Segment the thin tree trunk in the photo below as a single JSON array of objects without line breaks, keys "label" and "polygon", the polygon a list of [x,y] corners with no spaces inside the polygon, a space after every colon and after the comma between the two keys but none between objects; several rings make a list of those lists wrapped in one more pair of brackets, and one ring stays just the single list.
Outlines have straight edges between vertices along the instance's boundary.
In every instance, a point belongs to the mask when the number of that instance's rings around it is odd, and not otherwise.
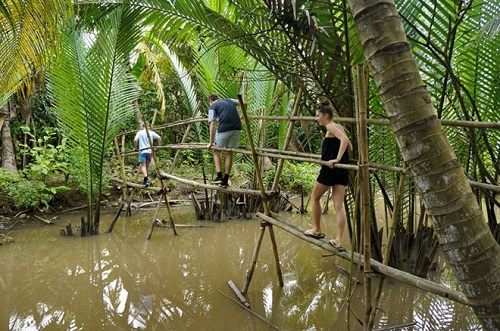
[{"label": "thin tree trunk", "polygon": [[367,60],[387,112],[400,149],[418,191],[426,205],[442,249],[446,255],[448,264],[452,269],[476,315],[487,330],[500,330],[500,297],[499,293],[500,273],[500,249],[486,223],[463,170],[452,149],[437,117],[430,94],[426,89],[406,37],[400,17],[393,0],[349,0]]},{"label": "thin tree trunk", "polygon": [[7,104],[3,106],[2,112],[0,114],[0,121],[4,122],[1,126],[2,136],[2,167],[8,171],[16,175],[18,174],[18,170],[16,165],[14,143],[11,135],[10,124],[10,113],[9,109],[10,101]]}]

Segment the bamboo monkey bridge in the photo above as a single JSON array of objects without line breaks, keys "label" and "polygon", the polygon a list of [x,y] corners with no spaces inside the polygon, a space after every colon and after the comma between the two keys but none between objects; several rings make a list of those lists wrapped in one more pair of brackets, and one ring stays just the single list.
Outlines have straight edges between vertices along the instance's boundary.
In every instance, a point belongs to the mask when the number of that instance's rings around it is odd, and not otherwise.
[{"label": "bamboo monkey bridge", "polygon": [[[279,284],[283,287],[283,280],[273,225],[299,238],[324,249],[356,264],[362,264],[365,271],[365,289],[370,289],[371,269],[385,276],[395,278],[415,287],[466,305],[471,305],[462,293],[449,289],[441,285],[388,266],[388,253],[390,249],[385,250],[384,264],[370,258],[369,239],[365,239],[365,255],[350,251],[338,251],[325,240],[306,237],[303,233],[304,229],[284,220],[280,220],[279,214],[272,212],[269,203],[271,199],[280,194],[277,190],[279,179],[285,160],[325,164],[317,155],[287,151],[295,121],[312,121],[316,118],[309,116],[298,116],[298,104],[302,94],[299,89],[292,116],[273,117],[269,116],[248,116],[246,106],[241,97],[239,98],[249,141],[249,149],[232,149],[218,148],[223,151],[231,151],[252,156],[259,186],[259,190],[234,187],[222,188],[218,186],[181,178],[157,169],[161,182],[161,188],[145,188],[148,190],[161,193],[168,208],[165,180],[172,180],[203,189],[220,191],[224,193],[243,194],[261,197],[263,211],[256,214],[261,220],[260,225],[261,231],[252,258],[252,264],[247,273],[244,285],[241,291],[230,280],[231,287],[240,300],[247,306],[244,296],[247,292],[254,272],[265,229],[269,230],[276,265]],[[255,147],[250,128],[249,121],[254,119],[277,120],[289,121],[284,150],[277,150]],[[190,127],[194,123],[207,121],[205,118],[194,118],[177,122],[155,127],[155,130],[180,125],[189,125],[180,144],[153,147],[153,156],[156,149],[168,149],[177,150],[170,172],[174,169],[180,151],[187,149],[192,150],[198,149],[205,150],[206,144],[184,142]],[[406,172],[403,168],[371,163],[365,158],[360,158],[359,165],[335,165],[339,167],[366,173],[381,170],[400,173],[400,183],[398,190],[397,200],[401,197]],[[258,157],[270,157],[278,160],[276,174],[271,189],[266,191],[263,184],[259,161]],[[360,111],[360,119],[335,118],[335,122],[353,122],[358,123],[358,136],[365,141],[359,141],[361,148],[367,152],[366,139],[366,130],[367,124],[389,125],[388,121],[366,119],[366,112]],[[122,146],[120,157],[122,168],[122,179],[114,180],[123,185],[122,189],[126,192],[127,187],[134,189],[145,189],[142,185],[126,182],[123,169],[123,157],[135,153],[125,153]],[[447,125],[469,126],[479,128],[489,128],[500,129],[500,123],[473,123],[462,121],[448,121]],[[364,290],[368,300],[367,315],[372,315],[377,311],[376,306],[381,293],[381,285],[376,292],[375,307],[371,307],[372,298]],[[471,185],[482,189],[500,193],[500,187],[471,181]],[[394,231],[397,211],[393,210],[391,231]],[[363,109],[362,96],[358,101],[358,109]],[[169,214],[175,235],[175,226],[169,210]],[[154,218],[149,239],[156,223]],[[360,84],[357,89],[363,94],[363,88]],[[369,218],[365,214],[364,221],[368,222]],[[366,190],[367,181],[365,177],[364,184]],[[131,201],[132,192],[127,195]],[[157,203],[157,211],[161,204]],[[370,227],[367,222],[365,229]],[[395,208],[399,208],[396,201]],[[155,166],[158,167],[154,158]],[[391,233],[389,240],[393,237]],[[388,247],[392,244],[390,240]],[[360,156],[365,152],[360,152]]]}]

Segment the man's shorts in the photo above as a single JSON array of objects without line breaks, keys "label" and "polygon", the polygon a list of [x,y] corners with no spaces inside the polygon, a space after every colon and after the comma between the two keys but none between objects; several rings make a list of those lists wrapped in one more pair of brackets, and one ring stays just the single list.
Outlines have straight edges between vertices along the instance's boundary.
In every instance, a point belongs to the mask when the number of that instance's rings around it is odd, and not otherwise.
[{"label": "man's shorts", "polygon": [[151,162],[152,158],[152,154],[150,153],[139,153],[139,162],[144,163],[145,161],[148,165]]},{"label": "man's shorts", "polygon": [[231,130],[233,131],[228,131],[220,133],[216,131],[215,140],[215,146],[223,148],[238,148],[239,139],[241,132],[241,130]]}]

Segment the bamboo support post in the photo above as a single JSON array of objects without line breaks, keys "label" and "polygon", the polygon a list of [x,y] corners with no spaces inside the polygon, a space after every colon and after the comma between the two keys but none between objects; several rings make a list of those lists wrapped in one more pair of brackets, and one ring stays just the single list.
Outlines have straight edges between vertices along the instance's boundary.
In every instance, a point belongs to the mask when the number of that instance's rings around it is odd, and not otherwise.
[{"label": "bamboo support post", "polygon": [[[257,149],[259,148],[263,148],[265,146],[266,138],[266,121],[261,121],[260,135],[260,139],[259,146]],[[257,175],[263,178],[264,176],[264,168],[263,170],[264,162],[264,157],[261,157],[259,161],[261,162],[259,164],[261,172]],[[263,111],[265,112],[266,110],[264,107]]]},{"label": "bamboo support post", "polygon": [[[124,156],[122,155],[118,141],[119,140],[115,137],[114,141],[116,153],[120,166],[120,176],[124,181],[125,179],[125,175],[124,160]],[[122,194],[125,200],[126,194],[126,187],[122,187]]]},{"label": "bamboo support post", "polygon": [[256,246],[253,252],[252,257],[252,263],[247,273],[245,282],[243,288],[241,292],[244,294],[246,294],[254,272],[258,257],[258,255],[263,238],[265,230],[266,227],[268,223],[266,222],[260,222],[260,231],[259,236],[256,243]]},{"label": "bamboo support post", "polygon": [[[275,177],[272,184],[272,190],[276,190],[278,186],[280,178],[284,163],[284,159],[279,159],[278,163],[276,168]],[[287,131],[284,143],[283,150],[287,150],[293,133],[293,129],[295,121],[291,119],[288,123]],[[293,116],[297,115],[299,111],[300,100],[302,96],[302,88],[299,89],[294,102]]]},{"label": "bamboo support post", "polygon": [[230,288],[235,294],[241,302],[245,307],[250,308],[250,304],[239,290],[232,280],[229,280],[227,283]]},{"label": "bamboo support post", "polygon": [[367,126],[367,100],[368,78],[366,74],[366,70],[362,65],[358,65],[356,77],[357,86],[356,101],[359,119],[358,128],[359,168],[359,172],[361,188],[361,214],[363,239],[364,267],[364,284],[365,304],[364,329],[368,331],[368,327],[371,309],[371,269],[370,265],[371,251],[371,238],[370,199],[370,184],[368,147]]},{"label": "bamboo support post", "polygon": [[[255,169],[258,181],[262,199],[264,211],[266,215],[270,215],[270,211],[269,202],[267,198],[263,181],[261,174],[260,167],[258,161],[257,155],[251,132],[250,124],[248,118],[246,106],[241,94],[237,96],[241,107],[246,129]],[[261,244],[263,233],[266,226],[261,226],[261,233],[258,244],[257,244],[253,254],[255,258],[252,267],[247,275],[244,287],[243,294],[247,291],[251,280],[257,259]],[[278,256],[277,247],[274,235],[271,235],[272,246],[275,257],[277,272],[278,277],[280,286],[283,283],[282,274]],[[268,224],[267,226],[272,227]]]},{"label": "bamboo support post", "polygon": [[[158,204],[159,207],[162,197],[165,203],[167,210],[169,221],[174,234],[177,235],[177,233],[174,220],[173,219],[172,213],[166,192],[166,188],[165,186],[163,177],[159,176],[161,184],[161,190],[160,188],[161,196],[160,201]],[[142,120],[144,121],[144,128],[146,131],[148,141],[151,147],[152,153],[152,159],[158,175],[160,173],[160,169],[156,159],[156,155],[153,143],[149,134],[149,130],[146,121]],[[148,239],[150,239],[156,223],[156,219],[154,218],[151,226],[151,230]]]},{"label": "bamboo support post", "polygon": [[[172,173],[176,166],[178,161],[181,150],[177,150],[174,156],[169,172]],[[190,131],[192,123],[189,123],[187,127],[181,140],[181,145],[186,139]],[[201,102],[199,101],[196,107],[192,117],[194,119],[198,115],[199,109],[201,105]]]},{"label": "bamboo support post", "polygon": [[121,205],[118,211],[113,219],[107,232],[110,233],[111,233],[114,228],[115,224],[119,217],[124,207],[126,202],[124,201]]},{"label": "bamboo support post", "polygon": [[253,139],[250,124],[248,118],[247,112],[246,105],[241,95],[238,95],[238,98],[242,112],[244,120],[250,147],[255,170],[254,170],[257,175],[261,196],[263,200],[264,211],[268,216],[270,213],[269,207],[269,203],[266,197],[265,189],[262,177],[260,176],[261,172]]},{"label": "bamboo support post", "polygon": [[276,266],[277,266],[277,270],[278,280],[280,287],[284,287],[284,283],[282,273],[280,266],[280,264],[277,246],[275,237],[274,230],[271,224],[268,224],[269,232],[273,250],[273,254]]}]

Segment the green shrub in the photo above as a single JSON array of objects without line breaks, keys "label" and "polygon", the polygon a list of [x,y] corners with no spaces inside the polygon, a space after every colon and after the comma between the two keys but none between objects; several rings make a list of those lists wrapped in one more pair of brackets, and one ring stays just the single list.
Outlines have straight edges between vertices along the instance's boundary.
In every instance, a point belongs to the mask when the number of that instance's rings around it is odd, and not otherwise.
[{"label": "green shrub", "polygon": [[49,187],[43,182],[39,180],[29,180],[19,175],[15,175],[5,170],[0,168],[0,193],[2,196],[6,196],[13,201],[14,207],[17,209],[42,209],[48,206],[55,194],[61,191],[70,189],[67,186],[59,186]]},{"label": "green shrub", "polygon": [[44,134],[37,138],[31,133],[29,128],[25,127],[22,127],[24,133],[30,137],[30,144],[20,144],[22,154],[28,156],[29,162],[26,168],[22,171],[26,177],[32,180],[44,180],[63,174],[65,177],[69,171],[69,164],[65,152],[67,148],[65,138],[57,145],[54,144],[56,140],[57,136],[55,129],[51,128],[45,128]]},{"label": "green shrub", "polygon": [[[299,191],[302,185],[305,193],[310,192],[316,180],[320,168],[317,164],[299,163],[293,163],[286,160],[279,181],[279,188],[290,191]],[[265,173],[264,181],[265,187],[270,187],[275,177],[275,168]]]}]

